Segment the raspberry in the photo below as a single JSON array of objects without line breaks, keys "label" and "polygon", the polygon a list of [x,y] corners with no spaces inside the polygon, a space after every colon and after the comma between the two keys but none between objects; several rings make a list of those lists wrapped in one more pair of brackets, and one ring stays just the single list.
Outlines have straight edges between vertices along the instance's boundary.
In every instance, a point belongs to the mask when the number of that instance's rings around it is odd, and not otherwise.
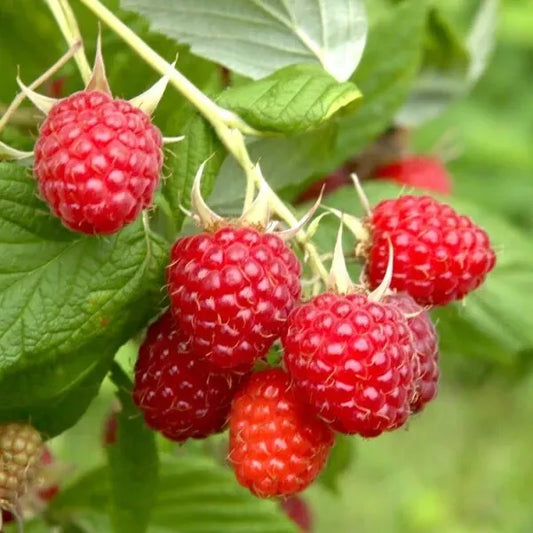
[{"label": "raspberry", "polygon": [[381,167],[376,170],[376,177],[387,179],[408,187],[415,187],[430,190],[442,194],[450,194],[452,190],[452,185],[450,177],[445,168],[439,160],[435,158],[424,156],[410,156],[396,161]]},{"label": "raspberry", "polygon": [[[49,502],[54,499],[57,495],[59,491],[59,484],[50,481],[39,487],[37,487],[36,492],[39,498],[45,502]],[[56,462],[54,457],[48,447],[44,446],[41,461],[41,472],[46,473],[47,468],[53,468]]]},{"label": "raspberry", "polygon": [[365,294],[349,294],[345,296],[329,292],[320,295],[294,309],[289,318],[286,331],[282,338],[284,349],[284,362],[302,396],[333,429],[342,433],[373,437],[401,426],[408,420],[412,386],[412,363],[415,356],[410,330],[402,313],[397,307],[384,303],[370,302]]},{"label": "raspberry", "polygon": [[179,239],[174,245],[167,274],[172,310],[180,328],[191,341],[193,351],[221,368],[233,368],[239,366],[251,367],[254,361],[264,356],[281,332],[289,313],[300,294],[299,278],[301,267],[295,255],[279,236],[269,233],[263,233],[252,227],[224,226],[213,232],[205,232]]},{"label": "raspberry", "polygon": [[306,405],[300,403],[291,386],[290,376],[280,369],[276,368],[256,373],[249,378],[235,396],[230,417],[230,448],[229,459],[234,469],[238,481],[258,497],[287,496],[305,489],[317,476],[325,465],[334,440],[333,434],[326,424],[314,416]]},{"label": "raspberry", "polygon": [[108,414],[104,422],[104,425],[102,437],[102,442],[104,446],[115,444],[117,442],[118,426],[118,419],[117,414],[114,410]]},{"label": "raspberry", "polygon": [[111,234],[136,219],[142,209],[150,205],[155,188],[158,182],[162,164],[162,136],[147,115],[124,100],[120,100],[98,91],[80,91],[58,102],[51,110],[41,127],[35,150],[35,160],[34,173],[38,181],[40,194],[67,228],[86,234]]},{"label": "raspberry", "polygon": [[171,312],[167,312],[149,327],[145,341],[141,347],[136,365],[133,395],[134,402],[142,411],[147,424],[153,429],[161,432],[169,439],[180,442],[192,438],[204,438],[211,434],[219,432],[225,427],[234,393],[243,379],[242,375],[222,373],[208,362],[199,358],[190,347],[186,337],[177,329]]},{"label": "raspberry", "polygon": [[43,452],[43,447],[40,434],[33,428],[27,424],[12,423],[0,425],[0,508],[10,511],[14,509],[20,499],[36,481]]},{"label": "raspberry", "polygon": [[367,282],[373,288],[379,285],[385,273],[389,256],[389,238],[394,248],[394,268],[391,287],[399,291],[405,291],[421,305],[444,305],[461,298],[481,285],[487,274],[495,265],[496,257],[485,231],[473,223],[470,218],[458,214],[449,206],[427,196],[404,196],[397,199],[383,201],[376,206],[369,222],[372,232],[366,267]]},{"label": "raspberry", "polygon": [[11,523],[15,521],[15,516],[9,511],[1,509],[0,512],[1,516],[0,525],[2,524],[6,524]]},{"label": "raspberry", "polygon": [[438,359],[439,355],[438,348],[438,336],[435,328],[428,313],[420,306],[406,293],[398,293],[387,298],[387,302],[398,307],[406,317],[407,323],[411,330],[416,354],[414,361],[413,372],[414,389],[411,401],[411,412],[415,413],[421,411],[425,405],[437,396],[439,374]]},{"label": "raspberry", "polygon": [[296,495],[285,499],[280,502],[281,507],[284,512],[298,527],[299,531],[306,533],[310,533],[313,528],[313,521],[310,508],[307,502],[300,497]]}]

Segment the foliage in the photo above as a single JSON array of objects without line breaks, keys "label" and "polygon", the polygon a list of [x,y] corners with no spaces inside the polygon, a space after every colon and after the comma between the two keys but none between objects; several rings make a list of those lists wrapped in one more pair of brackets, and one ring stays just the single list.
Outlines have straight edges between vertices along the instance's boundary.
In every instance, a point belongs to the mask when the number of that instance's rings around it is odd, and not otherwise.
[{"label": "foliage", "polygon": [[[462,156],[448,165],[454,175],[454,196],[445,199],[488,229],[499,254],[498,266],[483,289],[461,304],[436,312],[444,366],[455,379],[497,372],[513,379],[529,371],[533,343],[533,308],[525,296],[533,288],[530,274],[533,249],[528,234],[533,227],[529,125],[523,118],[533,107],[529,81],[525,77],[531,66],[527,2],[501,5],[502,21],[493,63],[488,62],[494,45],[496,1],[458,2],[403,0],[335,0],[321,1],[226,0],[187,0],[171,3],[160,0],[124,0],[105,3],[152,48],[169,60],[179,50],[178,69],[218,105],[236,114],[247,134],[246,143],[253,164],[259,161],[270,186],[284,198],[293,198],[313,181],[363,152],[392,126],[415,126],[412,147],[426,152],[449,130],[464,148]],[[89,419],[82,417],[90,405],[107,408],[111,390],[106,377],[121,346],[137,336],[165,305],[164,274],[171,239],[189,230],[184,213],[190,206],[192,182],[200,164],[207,160],[201,190],[221,213],[236,214],[245,194],[243,169],[223,144],[218,130],[177,91],[170,86],[153,118],[166,136],[185,135],[184,141],[167,146],[164,176],[154,213],[110,237],[84,237],[66,230],[39,199],[27,165],[11,162],[0,162],[0,422],[28,419],[47,437],[59,436],[57,449],[68,448]],[[212,449],[187,444],[181,451],[154,438],[129,400],[130,377],[114,365],[112,374],[122,406],[118,444],[108,447],[106,457],[92,449],[93,464],[85,464],[44,516],[28,524],[28,531],[45,531],[44,520],[70,531],[290,532],[295,529],[272,502],[257,501],[237,486],[225,466],[212,458]],[[65,50],[64,40],[45,2],[24,11],[16,0],[4,0],[0,12],[0,60],[4,74],[0,83],[0,108],[3,112],[16,91],[17,64],[26,83],[34,79]],[[158,77],[110,29],[103,28],[103,46],[111,88],[116,95],[130,99]],[[346,484],[356,485],[353,446],[340,438],[312,499],[319,509],[323,488],[341,494]],[[23,106],[0,136],[3,143],[30,150],[39,125],[34,112]],[[89,57],[95,50],[97,19],[87,8],[72,2]],[[355,193],[350,187],[328,196],[326,204],[361,216]],[[325,217],[315,237],[321,252],[331,252],[338,222]],[[72,61],[60,70],[65,95],[83,87]],[[398,524],[398,531],[447,531],[424,517]],[[400,193],[394,186],[371,182],[365,188],[372,201]],[[128,364],[134,360],[135,341],[126,348]],[[390,438],[382,453],[395,455]],[[444,410],[455,402],[449,395]],[[76,460],[83,464],[83,449]]]}]

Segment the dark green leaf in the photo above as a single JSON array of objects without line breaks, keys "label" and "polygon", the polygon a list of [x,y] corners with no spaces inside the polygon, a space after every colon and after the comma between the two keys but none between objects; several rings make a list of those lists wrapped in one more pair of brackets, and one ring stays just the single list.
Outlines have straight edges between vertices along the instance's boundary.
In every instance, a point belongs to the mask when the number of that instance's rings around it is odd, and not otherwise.
[{"label": "dark green leaf", "polygon": [[191,190],[194,178],[200,166],[204,161],[208,160],[203,172],[201,184],[202,192],[205,196],[211,191],[216,176],[225,157],[225,150],[220,142],[213,129],[200,115],[194,114],[188,122],[182,132],[185,136],[185,139],[176,144],[173,150],[172,158],[169,162],[170,174],[163,184],[163,194],[170,207],[171,212],[176,224],[176,230],[180,229],[185,219],[185,215],[181,207],[189,208],[191,204]]},{"label": "dark green leaf", "polygon": [[282,133],[297,133],[315,128],[342,110],[352,108],[361,95],[356,86],[350,82],[340,83],[318,65],[301,64],[286,67],[261,80],[227,90],[219,97],[219,104],[232,110],[238,114],[249,124],[259,130]]},{"label": "dark green leaf", "polygon": [[369,31],[369,39],[361,64],[352,78],[364,96],[360,108],[352,115],[341,119],[335,160],[339,163],[356,154],[367,144],[386,129],[391,123],[396,112],[404,101],[415,78],[420,63],[425,15],[425,2],[418,0],[406,0],[396,6],[392,6],[378,18]]},{"label": "dark green leaf", "polygon": [[147,426],[132,400],[132,382],[116,363],[112,366],[111,379],[117,387],[117,394],[122,408],[117,417],[118,422],[116,443],[106,446],[109,463],[111,490],[110,494],[111,520],[114,531],[118,533],[126,531],[133,533],[143,533],[147,530],[158,487],[159,469],[159,462],[154,433]]},{"label": "dark green leaf", "polygon": [[[114,353],[130,336],[143,327],[162,302],[163,269],[168,256],[164,243],[153,235],[146,233],[140,220],[110,237],[87,237],[67,231],[37,198],[34,180],[27,176],[26,170],[14,164],[0,164],[0,335],[0,400],[2,421],[20,417],[21,413],[40,421],[39,429],[46,434],[54,434],[72,424],[85,408]],[[84,389],[79,412],[68,404],[70,396]],[[55,413],[61,402],[65,407],[65,418],[59,415],[52,421],[48,413]]]},{"label": "dark green leaf", "polygon": [[[187,455],[179,458],[166,457],[161,463],[160,484],[149,530],[150,533],[243,533],[296,533],[296,527],[279,510],[276,502],[257,499],[239,485],[229,469],[209,459],[198,456]],[[80,516],[102,515],[109,495],[109,475],[107,469],[101,468],[86,475],[75,484],[61,493],[51,507],[51,516],[62,524],[68,523]],[[87,532],[101,533],[104,529],[92,529]]]},{"label": "dark green leaf", "polygon": [[339,479],[343,473],[347,471],[351,466],[353,462],[355,453],[355,440],[351,437],[337,434],[335,444],[331,452],[326,467],[321,474],[318,480],[321,484],[332,492],[338,495],[339,489]]}]

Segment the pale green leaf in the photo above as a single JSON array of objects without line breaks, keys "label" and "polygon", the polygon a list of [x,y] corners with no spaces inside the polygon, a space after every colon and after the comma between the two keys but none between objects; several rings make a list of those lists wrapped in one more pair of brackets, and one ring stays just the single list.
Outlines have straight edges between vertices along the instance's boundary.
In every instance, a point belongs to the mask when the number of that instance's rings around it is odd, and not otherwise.
[{"label": "pale green leaf", "polygon": [[142,14],[151,22],[152,28],[181,43],[189,44],[194,53],[222,64],[234,71],[255,79],[266,76],[281,68],[294,63],[313,62],[321,64],[323,68],[339,81],[346,81],[358,65],[365,45],[367,24],[362,0],[232,0],[181,0],[177,3],[164,0],[122,0],[122,6]]},{"label": "pale green leaf", "polygon": [[257,129],[272,132],[293,134],[315,128],[339,112],[353,107],[354,102],[360,98],[361,94],[355,85],[350,82],[339,83],[318,65],[300,64],[286,67],[263,79],[225,91],[219,98],[219,104],[232,110],[242,117],[247,123]]}]

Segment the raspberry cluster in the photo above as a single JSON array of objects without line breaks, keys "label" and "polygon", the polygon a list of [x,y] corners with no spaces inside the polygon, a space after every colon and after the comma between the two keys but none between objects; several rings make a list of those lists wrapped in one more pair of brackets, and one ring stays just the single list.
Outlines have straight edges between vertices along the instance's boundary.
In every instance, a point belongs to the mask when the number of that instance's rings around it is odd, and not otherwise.
[{"label": "raspberry cluster", "polygon": [[[229,427],[229,461],[239,482],[259,497],[279,496],[288,497],[306,488],[324,468],[336,432],[370,438],[401,427],[436,396],[439,378],[437,333],[428,313],[428,304],[446,303],[479,286],[496,260],[485,233],[466,217],[456,214],[450,207],[428,197],[405,197],[380,203],[367,223],[370,238],[364,243],[366,283],[341,293],[330,289],[307,300],[300,300],[301,263],[280,237],[255,226],[227,221],[208,226],[200,233],[178,239],[173,247],[167,277],[170,308],[149,329],[137,359],[133,397],[148,425],[174,441],[205,437]],[[266,361],[257,366],[278,338],[281,342],[283,368],[264,369]],[[390,240],[393,247],[392,288],[371,292],[386,273]]]}]

